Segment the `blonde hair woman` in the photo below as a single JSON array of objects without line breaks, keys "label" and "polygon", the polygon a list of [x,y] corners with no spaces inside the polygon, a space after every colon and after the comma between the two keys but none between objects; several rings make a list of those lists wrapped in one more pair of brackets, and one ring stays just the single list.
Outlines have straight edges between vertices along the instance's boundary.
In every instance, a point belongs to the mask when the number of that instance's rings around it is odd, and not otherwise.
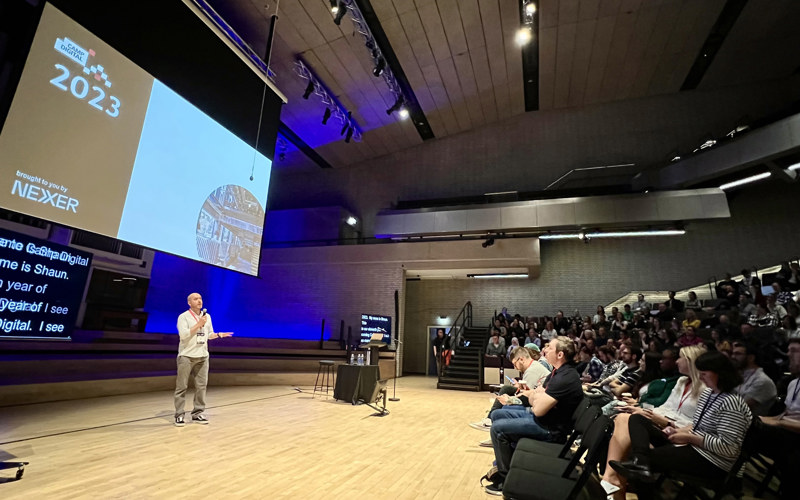
[{"label": "blonde hair woman", "polygon": [[[706,351],[705,346],[690,346],[681,348],[677,362],[679,372],[683,375],[678,381],[664,404],[654,409],[646,409],[630,406],[620,408],[625,413],[621,413],[614,419],[614,431],[609,445],[608,460],[623,460],[630,453],[631,445],[631,439],[628,430],[628,421],[631,415],[639,414],[649,419],[657,427],[664,428],[672,421],[676,427],[681,427],[691,424],[699,397],[705,386],[700,380],[699,373],[695,365],[695,360]],[[624,480],[607,464],[602,480],[602,484],[608,494],[618,494],[620,498],[625,498],[624,487]]]}]

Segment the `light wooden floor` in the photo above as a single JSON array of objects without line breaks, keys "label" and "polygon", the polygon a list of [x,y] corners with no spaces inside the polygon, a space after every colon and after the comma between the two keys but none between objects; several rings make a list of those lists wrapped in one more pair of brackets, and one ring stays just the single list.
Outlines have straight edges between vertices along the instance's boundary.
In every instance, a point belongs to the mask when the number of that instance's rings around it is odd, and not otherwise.
[{"label": "light wooden floor", "polygon": [[[401,401],[389,404],[390,416],[373,417],[369,407],[311,397],[311,393],[299,393],[287,386],[209,388],[207,415],[212,423],[205,426],[188,423],[183,429],[172,426],[172,393],[162,392],[0,408],[0,459],[30,461],[22,481],[0,484],[0,499],[80,498],[337,498],[394,499],[445,498],[450,499],[489,498],[479,485],[479,478],[488,470],[494,457],[491,448],[478,448],[477,441],[488,438],[488,433],[471,429],[467,424],[485,416],[490,394],[436,390],[434,378],[406,377],[398,379],[397,394]],[[1,471],[0,477],[11,477],[8,471]]]}]

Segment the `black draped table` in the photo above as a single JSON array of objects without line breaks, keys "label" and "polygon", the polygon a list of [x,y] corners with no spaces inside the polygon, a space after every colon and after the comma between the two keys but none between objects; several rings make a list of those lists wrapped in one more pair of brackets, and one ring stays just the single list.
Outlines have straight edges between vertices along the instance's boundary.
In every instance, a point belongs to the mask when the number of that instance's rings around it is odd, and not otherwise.
[{"label": "black draped table", "polygon": [[369,402],[380,377],[379,367],[376,365],[362,365],[364,366],[343,364],[338,366],[334,392],[334,399],[348,401],[355,405],[360,400]]}]

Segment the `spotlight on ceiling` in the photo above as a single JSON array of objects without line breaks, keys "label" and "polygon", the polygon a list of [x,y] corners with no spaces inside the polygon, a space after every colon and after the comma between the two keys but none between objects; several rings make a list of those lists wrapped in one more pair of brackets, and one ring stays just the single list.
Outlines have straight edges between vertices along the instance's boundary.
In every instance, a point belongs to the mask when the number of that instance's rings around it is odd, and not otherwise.
[{"label": "spotlight on ceiling", "polygon": [[376,78],[377,77],[381,76],[386,66],[386,64],[385,60],[381,57],[379,57],[375,62],[375,66],[373,70],[373,74]]},{"label": "spotlight on ceiling", "polygon": [[314,90],[314,85],[313,81],[309,80],[309,81],[302,96],[302,98],[307,100],[311,94]]},{"label": "spotlight on ceiling", "polygon": [[531,1],[530,1],[526,3],[524,7],[524,11],[526,16],[532,16],[535,14],[536,10],[536,5]]},{"label": "spotlight on ceiling", "polygon": [[495,243],[495,241],[494,237],[490,237],[492,236],[488,237],[481,245],[483,248],[487,248],[491,246]]},{"label": "spotlight on ceiling", "polygon": [[526,45],[532,40],[533,36],[531,28],[527,26],[522,26],[517,32],[515,36],[515,40],[518,46],[522,46]]},{"label": "spotlight on ceiling", "polygon": [[353,127],[348,127],[345,138],[345,143],[350,143],[351,139],[353,135],[354,131]]},{"label": "spotlight on ceiling", "polygon": [[344,135],[350,126],[350,124],[351,112],[348,112],[347,118],[344,122],[342,128],[340,132],[340,135]]},{"label": "spotlight on ceiling", "polygon": [[330,108],[326,107],[324,112],[322,120],[322,124],[326,126],[327,122],[331,116],[332,113]]},{"label": "spotlight on ceiling", "polygon": [[401,119],[406,119],[408,118],[410,113],[409,112],[407,108],[403,107],[402,107],[398,113]]},{"label": "spotlight on ceiling", "polygon": [[339,9],[338,0],[330,0],[331,10],[332,13],[334,14],[338,13]]},{"label": "spotlight on ceiling", "polygon": [[[336,25],[340,25],[343,18],[347,11],[345,4],[340,0],[337,4],[337,8],[335,12],[334,22]],[[332,12],[334,12],[332,7]]]},{"label": "spotlight on ceiling", "polygon": [[402,95],[398,96],[395,102],[391,107],[386,110],[386,115],[390,115],[395,112],[401,110],[404,104],[404,99]]},{"label": "spotlight on ceiling", "polygon": [[358,222],[357,218],[354,217],[354,216],[350,216],[346,219],[346,223],[351,226],[356,226]]}]

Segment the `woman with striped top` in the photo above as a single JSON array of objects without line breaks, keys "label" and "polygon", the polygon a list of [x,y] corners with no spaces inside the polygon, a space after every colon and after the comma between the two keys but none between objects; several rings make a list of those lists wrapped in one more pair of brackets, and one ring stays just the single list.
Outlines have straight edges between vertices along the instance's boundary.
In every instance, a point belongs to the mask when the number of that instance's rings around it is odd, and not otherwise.
[{"label": "woman with striped top", "polygon": [[621,475],[629,480],[640,482],[639,498],[650,498],[654,492],[645,486],[655,481],[659,471],[673,471],[713,479],[723,479],[733,466],[741,451],[741,446],[752,419],[750,410],[742,398],[733,392],[734,388],[741,383],[741,376],[726,356],[716,351],[701,354],[695,362],[701,381],[708,387],[700,394],[692,424],[682,428],[675,428],[672,424],[663,430],[653,427],[649,420],[640,415],[633,415],[629,420],[629,432],[631,437],[633,460],[625,462],[612,461],[608,463]]},{"label": "woman with striped top", "polygon": [[[621,413],[614,418],[614,430],[609,446],[607,461],[615,461],[622,460],[627,457],[631,449],[631,437],[628,431],[629,419],[634,415],[640,415],[648,419],[654,427],[660,430],[672,425],[679,427],[690,425],[696,410],[698,398],[706,387],[700,379],[699,373],[695,365],[696,359],[705,352],[705,348],[701,346],[690,346],[680,350],[677,365],[681,376],[664,404],[652,409],[646,409],[635,406],[618,407]],[[615,494],[615,498],[625,498],[625,483],[612,467],[606,467],[601,483],[608,495]]]}]

